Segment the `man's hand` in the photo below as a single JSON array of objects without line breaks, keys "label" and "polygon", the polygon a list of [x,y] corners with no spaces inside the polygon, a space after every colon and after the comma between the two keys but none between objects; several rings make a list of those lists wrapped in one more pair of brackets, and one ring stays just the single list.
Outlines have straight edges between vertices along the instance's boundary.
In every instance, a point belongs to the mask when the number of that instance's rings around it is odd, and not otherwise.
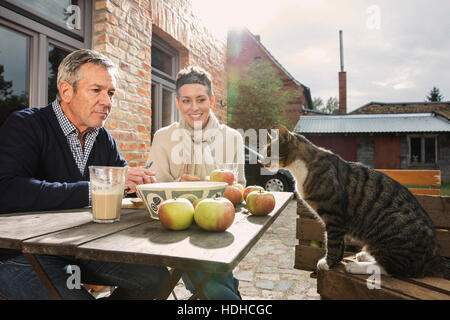
[{"label": "man's hand", "polygon": [[194,175],[187,174],[183,174],[181,177],[181,182],[188,181],[200,181],[200,178]]},{"label": "man's hand", "polygon": [[128,167],[125,184],[125,190],[129,189],[128,190],[127,193],[132,193],[136,192],[136,185],[143,184],[153,183],[156,182],[155,174],[152,170],[146,169],[142,167]]}]

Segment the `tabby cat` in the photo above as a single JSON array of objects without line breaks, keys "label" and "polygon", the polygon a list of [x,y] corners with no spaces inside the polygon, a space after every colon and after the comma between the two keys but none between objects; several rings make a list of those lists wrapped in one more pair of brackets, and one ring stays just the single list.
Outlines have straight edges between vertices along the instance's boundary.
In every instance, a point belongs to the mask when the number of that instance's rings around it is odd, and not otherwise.
[{"label": "tabby cat", "polygon": [[386,274],[410,277],[423,277],[429,275],[435,275],[450,278],[450,263],[439,255],[440,248],[433,229],[431,219],[407,188],[385,175],[358,163],[345,161],[341,157],[314,145],[300,134],[291,133],[284,127],[280,127],[278,140],[271,141],[265,153],[269,155],[274,143],[278,143],[279,153],[278,161],[279,167],[290,170],[296,179],[298,192],[310,207],[312,212],[325,224],[327,249],[326,254],[317,264],[318,269],[328,270],[340,262],[344,252],[344,236],[348,235],[363,242],[366,246],[356,257],[358,261],[346,264],[346,271],[350,273],[371,274],[373,269],[368,266],[377,265],[382,274]]}]

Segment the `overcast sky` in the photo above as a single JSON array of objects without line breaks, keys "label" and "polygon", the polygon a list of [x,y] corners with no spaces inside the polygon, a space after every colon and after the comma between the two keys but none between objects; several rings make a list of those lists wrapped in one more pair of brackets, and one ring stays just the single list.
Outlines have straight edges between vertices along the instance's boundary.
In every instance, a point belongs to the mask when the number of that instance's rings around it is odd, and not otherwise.
[{"label": "overcast sky", "polygon": [[339,30],[343,30],[344,40],[344,68],[347,73],[347,98],[348,112],[372,101],[383,102],[408,102],[423,101],[433,86],[438,87],[446,100],[450,100],[450,0],[372,0],[307,0],[192,0],[196,12],[211,29],[220,34],[230,27],[245,26],[254,34],[259,34],[263,44],[282,65],[299,81],[310,88],[313,99],[320,96],[325,102],[330,96],[338,97],[339,47]]}]

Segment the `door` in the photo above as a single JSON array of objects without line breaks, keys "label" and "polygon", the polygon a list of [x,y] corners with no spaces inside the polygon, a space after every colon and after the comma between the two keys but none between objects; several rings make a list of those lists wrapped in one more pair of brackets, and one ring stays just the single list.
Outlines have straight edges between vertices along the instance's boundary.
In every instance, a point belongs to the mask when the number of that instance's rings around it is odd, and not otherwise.
[{"label": "door", "polygon": [[374,149],[375,157],[375,168],[380,169],[400,169],[400,140],[398,136],[376,136],[374,140],[375,150]]}]

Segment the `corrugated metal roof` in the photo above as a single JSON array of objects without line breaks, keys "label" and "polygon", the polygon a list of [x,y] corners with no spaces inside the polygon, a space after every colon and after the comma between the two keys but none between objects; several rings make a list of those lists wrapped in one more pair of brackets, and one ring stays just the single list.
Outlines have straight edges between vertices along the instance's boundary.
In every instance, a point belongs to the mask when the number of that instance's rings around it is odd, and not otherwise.
[{"label": "corrugated metal roof", "polygon": [[401,132],[450,132],[450,122],[446,119],[431,113],[417,113],[415,114],[372,114],[329,116],[301,116],[294,129],[294,132],[303,133],[378,133]]}]

